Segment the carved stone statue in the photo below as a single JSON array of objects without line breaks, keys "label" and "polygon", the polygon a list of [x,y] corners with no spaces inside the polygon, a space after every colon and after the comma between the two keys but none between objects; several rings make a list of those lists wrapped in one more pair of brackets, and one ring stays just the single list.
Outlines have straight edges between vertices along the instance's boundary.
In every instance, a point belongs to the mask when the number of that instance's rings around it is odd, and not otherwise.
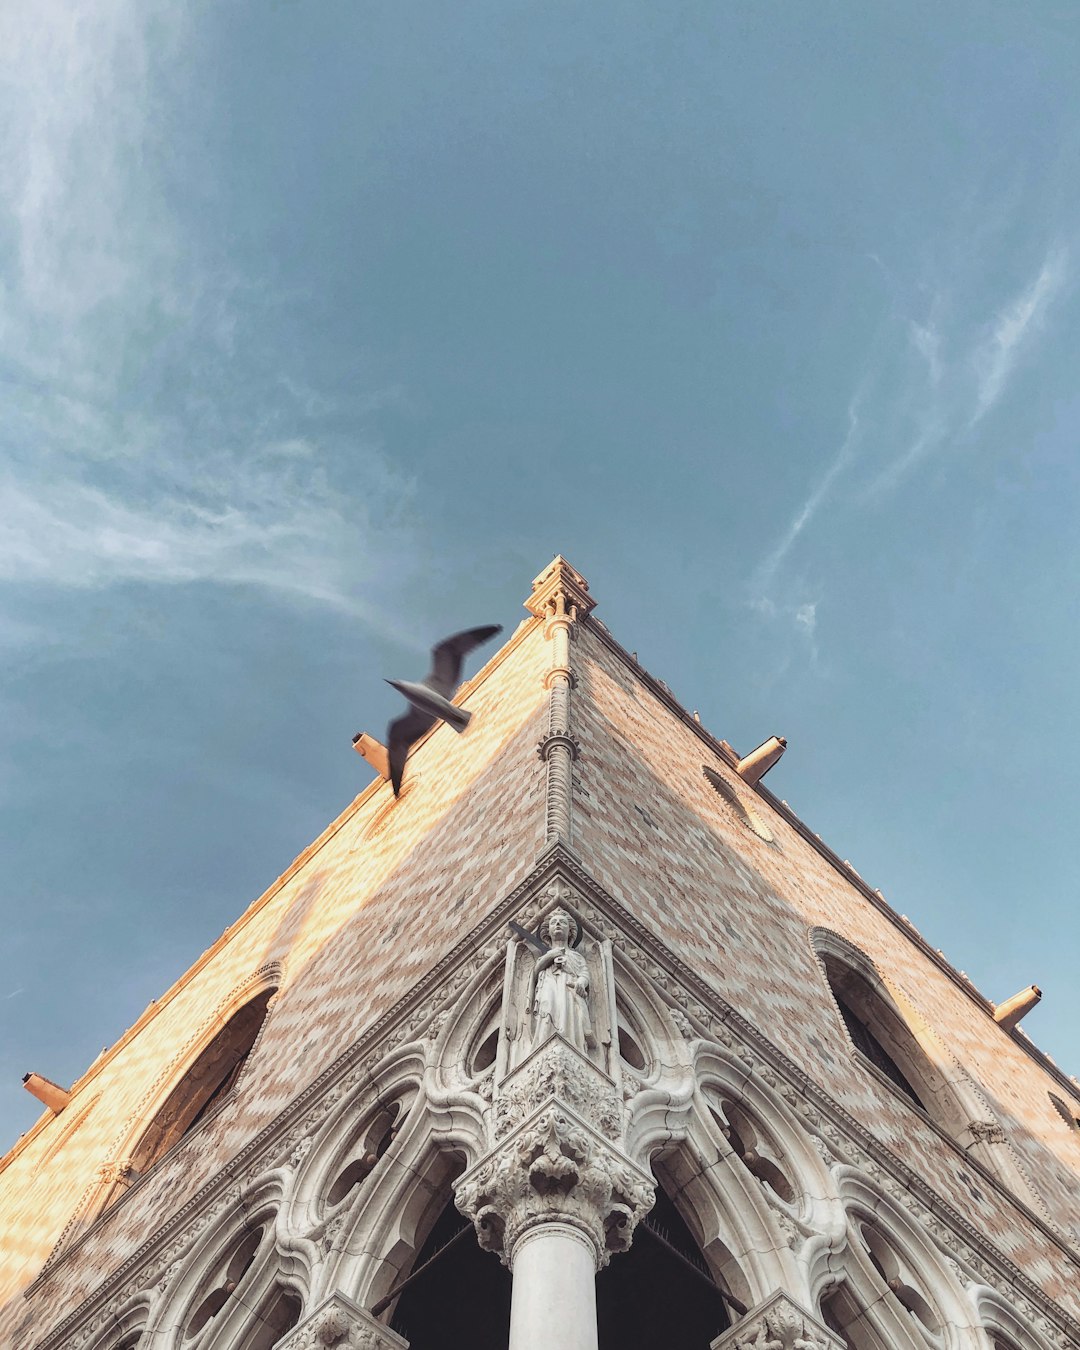
[{"label": "carved stone statue", "polygon": [[533,970],[530,988],[530,1004],[533,1016],[532,1045],[538,1046],[557,1030],[573,1045],[584,1052],[595,1045],[589,1006],[589,972],[585,957],[570,945],[578,931],[578,924],[566,910],[558,908],[551,912],[540,929],[540,937],[549,943],[549,950],[538,957]]}]

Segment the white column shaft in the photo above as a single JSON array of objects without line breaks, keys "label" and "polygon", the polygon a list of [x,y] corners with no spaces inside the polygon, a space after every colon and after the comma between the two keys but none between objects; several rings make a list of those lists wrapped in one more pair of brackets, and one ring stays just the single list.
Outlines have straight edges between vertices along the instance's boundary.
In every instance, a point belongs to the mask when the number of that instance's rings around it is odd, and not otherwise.
[{"label": "white column shaft", "polygon": [[562,1224],[548,1222],[526,1234],[513,1251],[513,1279],[509,1350],[598,1350],[594,1254],[585,1237]]}]

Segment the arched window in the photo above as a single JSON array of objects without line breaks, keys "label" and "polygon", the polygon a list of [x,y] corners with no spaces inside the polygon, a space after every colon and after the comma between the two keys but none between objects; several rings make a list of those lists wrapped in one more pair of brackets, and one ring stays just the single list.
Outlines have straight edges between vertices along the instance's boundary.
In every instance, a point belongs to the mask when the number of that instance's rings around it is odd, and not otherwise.
[{"label": "arched window", "polygon": [[879,1070],[917,1106],[926,1112],[925,1095],[914,1085],[924,1074],[925,1056],[897,1008],[879,987],[880,983],[828,951],[820,954],[832,994],[854,1048]]},{"label": "arched window", "polygon": [[233,1014],[225,1025],[204,1049],[173,1089],[140,1139],[131,1156],[133,1179],[149,1170],[168,1150],[197,1125],[225,1098],[235,1085],[267,1016],[267,1006],[276,989],[270,987],[262,990]]}]

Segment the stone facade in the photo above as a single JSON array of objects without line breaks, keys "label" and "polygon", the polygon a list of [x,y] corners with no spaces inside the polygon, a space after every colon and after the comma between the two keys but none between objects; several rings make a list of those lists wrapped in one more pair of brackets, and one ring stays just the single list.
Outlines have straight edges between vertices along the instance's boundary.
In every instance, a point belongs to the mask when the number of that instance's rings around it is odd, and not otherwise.
[{"label": "stone facade", "polygon": [[[559,558],[535,582],[520,629],[457,697],[474,715],[465,737],[438,726],[411,754],[399,801],[379,778],[203,956],[0,1162],[0,1346],[34,1350],[404,1347],[388,1323],[395,1295],[447,1195],[514,1275],[511,1350],[597,1345],[593,1277],[629,1247],[662,1185],[685,1216],[733,1317],[714,1345],[749,1350],[873,1350],[881,1346],[1027,1350],[1080,1347],[1080,1138],[1052,1097],[1080,1116],[1079,1090],[1021,1034],[996,1024],[991,1005],[761,785],[743,781],[731,748],[713,738],[606,633],[584,579]],[[236,1012],[275,991],[238,1079],[158,1157],[148,1162],[147,1133],[183,1107],[183,1092]],[[875,1062],[853,1036],[853,1016],[887,1054]]]}]

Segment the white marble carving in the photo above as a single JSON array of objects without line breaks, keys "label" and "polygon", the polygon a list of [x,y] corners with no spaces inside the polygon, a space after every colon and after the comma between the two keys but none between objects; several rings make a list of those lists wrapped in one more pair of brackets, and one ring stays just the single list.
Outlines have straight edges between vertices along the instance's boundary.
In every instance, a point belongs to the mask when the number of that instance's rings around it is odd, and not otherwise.
[{"label": "white marble carving", "polygon": [[843,1342],[816,1318],[801,1307],[782,1291],[778,1291],[750,1311],[734,1326],[711,1343],[711,1350],[843,1350]]},{"label": "white marble carving", "polygon": [[279,1343],[275,1350],[408,1350],[408,1342],[380,1322],[340,1291],[335,1293]]}]

